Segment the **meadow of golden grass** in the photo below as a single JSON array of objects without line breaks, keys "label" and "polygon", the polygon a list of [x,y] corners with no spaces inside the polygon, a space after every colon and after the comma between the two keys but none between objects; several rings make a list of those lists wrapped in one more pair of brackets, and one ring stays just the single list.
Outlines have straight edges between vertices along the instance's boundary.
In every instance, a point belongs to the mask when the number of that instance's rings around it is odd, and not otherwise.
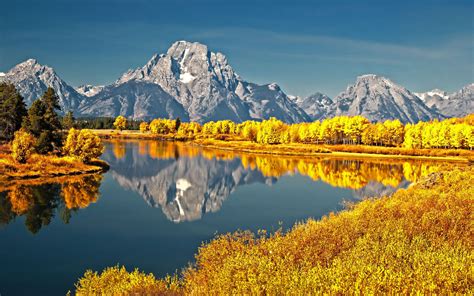
[{"label": "meadow of golden grass", "polygon": [[318,221],[311,220],[295,225],[291,231],[268,234],[262,230],[258,235],[245,231],[221,235],[199,248],[194,264],[184,269],[181,274],[163,279],[139,271],[129,272],[118,266],[106,269],[101,273],[87,271],[76,285],[77,295],[100,294],[194,294],[198,295],[239,294],[407,294],[470,294],[474,285],[474,238],[473,234],[474,192],[474,170],[472,165],[432,174],[407,189],[400,190],[390,197],[364,200],[337,214],[332,213]]},{"label": "meadow of golden grass", "polygon": [[103,161],[98,159],[94,160],[87,164],[75,158],[65,156],[61,157],[52,155],[45,155],[33,154],[24,165],[15,161],[10,154],[0,153],[0,181],[19,179],[46,178],[68,175],[72,175],[103,172],[109,166]]}]

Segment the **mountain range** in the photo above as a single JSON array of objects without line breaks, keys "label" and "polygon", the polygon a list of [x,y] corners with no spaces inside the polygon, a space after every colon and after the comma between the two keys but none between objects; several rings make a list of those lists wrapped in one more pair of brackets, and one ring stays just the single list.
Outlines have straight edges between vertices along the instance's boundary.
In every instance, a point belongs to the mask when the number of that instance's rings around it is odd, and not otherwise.
[{"label": "mountain range", "polygon": [[59,98],[62,112],[73,111],[76,116],[103,116],[114,117],[120,115],[135,119],[146,120],[159,117],[196,121],[202,123],[213,120],[229,119],[238,122],[249,120],[261,120],[275,117],[288,123],[293,123],[324,119],[340,115],[362,115],[373,121],[381,121],[389,119],[398,119],[405,123],[464,116],[474,111],[474,84],[468,85],[451,95],[439,90],[435,90],[424,93],[414,93],[385,77],[369,74],[357,77],[355,82],[333,99],[319,92],[304,98],[288,95],[275,83],[261,85],[243,80],[231,67],[225,55],[219,52],[211,52],[207,46],[196,42],[178,41],[171,45],[165,54],[156,54],[142,67],[128,71],[120,76],[113,84],[102,86],[84,85],[74,88],[61,79],[52,68],[38,63],[35,59],[29,59],[15,66],[6,73],[0,73],[0,80],[8,81],[14,84],[25,99],[28,106],[49,87],[54,88]]}]

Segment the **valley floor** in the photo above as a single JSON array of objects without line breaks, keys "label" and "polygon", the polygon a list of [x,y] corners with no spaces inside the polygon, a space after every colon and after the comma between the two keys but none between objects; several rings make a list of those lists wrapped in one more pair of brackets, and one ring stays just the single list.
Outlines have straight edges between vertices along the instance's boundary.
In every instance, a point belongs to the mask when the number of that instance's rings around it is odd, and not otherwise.
[{"label": "valley floor", "polygon": [[365,157],[430,160],[437,160],[453,162],[470,162],[474,161],[474,151],[459,149],[412,149],[393,147],[372,146],[362,145],[343,145],[305,144],[297,143],[272,145],[266,144],[260,144],[253,142],[230,137],[223,140],[218,140],[210,138],[192,138],[180,137],[174,134],[162,135],[141,132],[136,130],[117,131],[115,130],[93,130],[102,138],[113,140],[118,139],[141,140],[139,139],[158,140],[185,141],[197,145],[208,148],[247,152],[247,153],[270,154],[298,156],[324,156],[345,157],[343,158],[354,157],[361,158]]},{"label": "valley floor", "polygon": [[183,270],[181,274],[157,280],[152,274],[146,274],[137,270],[129,272],[123,267],[118,266],[106,269],[101,273],[87,271],[76,285],[77,295],[101,294],[134,294],[138,295],[165,294],[219,295],[224,294],[361,294],[470,294],[474,285],[474,249],[472,237],[472,225],[474,209],[474,166],[455,167],[451,165],[444,170],[430,175],[406,189],[402,189],[389,197],[364,200],[336,214],[332,213],[318,221],[311,219],[295,226],[288,232],[277,231],[271,234],[262,231],[257,234],[245,231],[218,236],[197,250],[196,262]]}]

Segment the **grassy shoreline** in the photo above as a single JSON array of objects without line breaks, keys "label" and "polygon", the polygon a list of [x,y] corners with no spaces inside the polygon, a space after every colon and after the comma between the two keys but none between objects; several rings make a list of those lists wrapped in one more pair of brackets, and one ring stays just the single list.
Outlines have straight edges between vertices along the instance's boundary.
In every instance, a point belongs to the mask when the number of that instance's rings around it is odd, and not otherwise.
[{"label": "grassy shoreline", "polygon": [[9,154],[0,154],[0,182],[10,182],[18,180],[45,179],[66,176],[75,176],[80,175],[102,173],[108,170],[109,166],[106,162],[98,159],[94,159],[89,163],[84,163],[74,158],[68,157],[61,157],[50,155],[41,155],[35,154],[24,164],[16,163]]},{"label": "grassy shoreline", "polygon": [[294,156],[317,157],[326,156],[346,158],[390,158],[416,160],[429,160],[455,162],[469,163],[474,161],[474,151],[458,149],[411,149],[392,147],[388,147],[357,145],[336,145],[314,144],[302,144],[298,143],[288,144],[279,144],[275,145],[261,144],[237,139],[223,140],[218,140],[207,138],[194,138],[178,137],[173,134],[163,135],[159,135],[132,130],[123,131],[119,132],[114,130],[93,130],[100,138],[111,140],[117,139],[124,140],[150,140],[173,141],[181,141],[208,148],[232,151],[238,151],[250,153]]},{"label": "grassy shoreline", "polygon": [[452,167],[430,175],[406,189],[402,189],[389,197],[366,199],[338,213],[331,213],[319,220],[310,219],[303,223],[298,223],[290,231],[268,234],[264,231],[256,234],[246,231],[220,235],[200,247],[195,257],[197,261],[175,276],[158,279],[152,274],[146,274],[137,270],[130,272],[119,266],[105,269],[102,273],[87,271],[76,285],[76,295],[101,294],[135,294],[139,295],[158,294],[191,295],[252,294],[311,294],[458,294],[470,293],[474,281],[473,266],[474,262],[474,247],[472,241],[472,216],[474,204],[474,166]]}]

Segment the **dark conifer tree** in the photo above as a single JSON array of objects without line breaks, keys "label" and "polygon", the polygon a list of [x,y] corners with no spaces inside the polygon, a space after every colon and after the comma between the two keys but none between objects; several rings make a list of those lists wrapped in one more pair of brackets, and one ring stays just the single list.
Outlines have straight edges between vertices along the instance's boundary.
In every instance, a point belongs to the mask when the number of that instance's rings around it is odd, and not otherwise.
[{"label": "dark conifer tree", "polygon": [[12,139],[15,131],[17,131],[21,126],[23,118],[27,113],[26,106],[23,98],[12,84],[6,83],[0,83],[0,140],[6,140],[8,141]]},{"label": "dark conifer tree", "polygon": [[64,116],[62,121],[62,125],[64,129],[68,130],[74,127],[75,127],[75,119],[72,111],[68,111],[65,116]]},{"label": "dark conifer tree", "polygon": [[28,111],[28,116],[24,121],[23,126],[32,134],[37,138],[36,147],[37,152],[42,153],[46,153],[60,147],[62,142],[61,129],[61,122],[56,110],[60,110],[59,99],[52,88],[48,88],[42,97],[34,102]]}]

